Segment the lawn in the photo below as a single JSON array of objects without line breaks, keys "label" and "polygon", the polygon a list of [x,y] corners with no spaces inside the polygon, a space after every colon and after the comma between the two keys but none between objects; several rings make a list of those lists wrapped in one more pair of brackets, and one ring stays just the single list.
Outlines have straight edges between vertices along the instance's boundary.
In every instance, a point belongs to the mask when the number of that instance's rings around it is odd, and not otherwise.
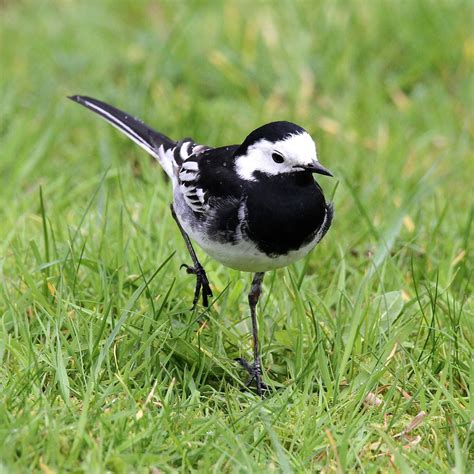
[{"label": "lawn", "polygon": [[[0,1],[1,142],[0,151],[0,472],[283,472],[466,472],[472,469],[473,434],[473,249],[472,70],[474,59],[473,4],[467,0],[253,2],[131,1]],[[168,208],[172,192],[163,172],[142,150],[99,119],[64,97],[86,93],[127,110],[173,138],[188,136],[209,145],[240,143],[251,130],[266,122],[285,118],[304,126],[317,141],[320,160],[336,177],[318,179],[337,210],[333,226],[322,243],[302,262],[266,275],[258,310],[266,381],[274,390],[265,400],[242,387],[246,376],[233,360],[253,354],[247,299],[251,275],[227,269],[200,253],[214,292],[213,306],[190,311],[195,281],[179,267],[190,260]]]}]

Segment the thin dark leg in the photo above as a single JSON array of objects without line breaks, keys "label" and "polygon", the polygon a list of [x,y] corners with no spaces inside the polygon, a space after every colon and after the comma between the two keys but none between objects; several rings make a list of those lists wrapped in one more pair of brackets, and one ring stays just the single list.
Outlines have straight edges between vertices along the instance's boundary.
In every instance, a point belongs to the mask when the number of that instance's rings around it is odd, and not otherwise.
[{"label": "thin dark leg", "polygon": [[213,296],[205,271],[198,259],[189,237],[182,227],[177,217],[172,204],[170,206],[172,215],[182,235],[189,253],[193,262],[193,267],[183,264],[180,266],[186,268],[187,274],[194,274],[196,277],[196,284],[193,302],[193,310],[199,300],[199,296],[202,289],[202,300],[205,307],[209,306],[208,298]]},{"label": "thin dark leg", "polygon": [[262,382],[261,378],[262,368],[261,359],[259,350],[258,331],[258,325],[256,315],[256,308],[261,292],[261,287],[264,276],[264,272],[257,272],[254,276],[248,298],[251,314],[253,335],[254,353],[254,377],[257,387],[257,392],[261,397],[263,388],[266,388]]},{"label": "thin dark leg", "polygon": [[250,373],[250,378],[246,385],[250,385],[254,380],[257,388],[257,392],[261,397],[268,388],[262,381],[262,366],[259,348],[258,333],[258,327],[256,313],[256,308],[261,292],[261,287],[264,276],[264,272],[259,272],[254,275],[248,299],[251,313],[253,337],[254,361],[253,365],[248,364],[244,359],[238,359],[239,363]]}]

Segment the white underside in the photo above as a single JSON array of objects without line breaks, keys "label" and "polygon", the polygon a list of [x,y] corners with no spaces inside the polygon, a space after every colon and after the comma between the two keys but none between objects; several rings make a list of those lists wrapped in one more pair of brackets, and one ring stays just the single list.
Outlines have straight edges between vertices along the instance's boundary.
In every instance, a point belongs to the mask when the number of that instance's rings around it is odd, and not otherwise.
[{"label": "white underside", "polygon": [[212,247],[208,246],[200,245],[203,250],[209,255],[224,265],[237,270],[249,272],[263,272],[284,267],[306,256],[314,247],[316,243],[312,243],[296,251],[290,251],[288,254],[275,257],[270,257],[260,251],[250,242],[243,241],[235,245],[212,243]]},{"label": "white underside", "polygon": [[203,238],[202,234],[198,234],[184,224],[184,229],[192,239],[207,254],[214,259],[226,266],[237,270],[249,272],[263,272],[279,268],[284,267],[304,257],[314,248],[318,241],[317,234],[312,241],[298,250],[291,251],[285,255],[271,257],[260,251],[251,241],[242,240],[235,244],[214,242]]}]

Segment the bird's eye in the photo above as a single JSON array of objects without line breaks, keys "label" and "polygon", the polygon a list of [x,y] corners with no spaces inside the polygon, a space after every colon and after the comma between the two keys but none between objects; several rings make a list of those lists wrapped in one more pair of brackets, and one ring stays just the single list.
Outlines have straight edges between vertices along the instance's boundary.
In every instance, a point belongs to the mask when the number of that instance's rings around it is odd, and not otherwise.
[{"label": "bird's eye", "polygon": [[284,160],[283,156],[278,153],[273,153],[272,156],[273,161],[276,163],[280,164],[284,162]]}]

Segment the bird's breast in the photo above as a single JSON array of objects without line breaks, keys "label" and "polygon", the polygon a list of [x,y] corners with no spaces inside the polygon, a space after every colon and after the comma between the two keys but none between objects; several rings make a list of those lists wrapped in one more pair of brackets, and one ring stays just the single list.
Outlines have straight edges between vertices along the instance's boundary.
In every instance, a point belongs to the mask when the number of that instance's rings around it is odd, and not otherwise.
[{"label": "bird's breast", "polygon": [[326,203],[321,190],[317,184],[313,182],[302,185],[298,183],[280,183],[280,186],[270,185],[264,185],[247,195],[247,226],[245,230],[249,238],[254,241],[262,252],[270,256],[286,255],[293,251],[297,251],[311,243],[323,224],[326,214]]}]

